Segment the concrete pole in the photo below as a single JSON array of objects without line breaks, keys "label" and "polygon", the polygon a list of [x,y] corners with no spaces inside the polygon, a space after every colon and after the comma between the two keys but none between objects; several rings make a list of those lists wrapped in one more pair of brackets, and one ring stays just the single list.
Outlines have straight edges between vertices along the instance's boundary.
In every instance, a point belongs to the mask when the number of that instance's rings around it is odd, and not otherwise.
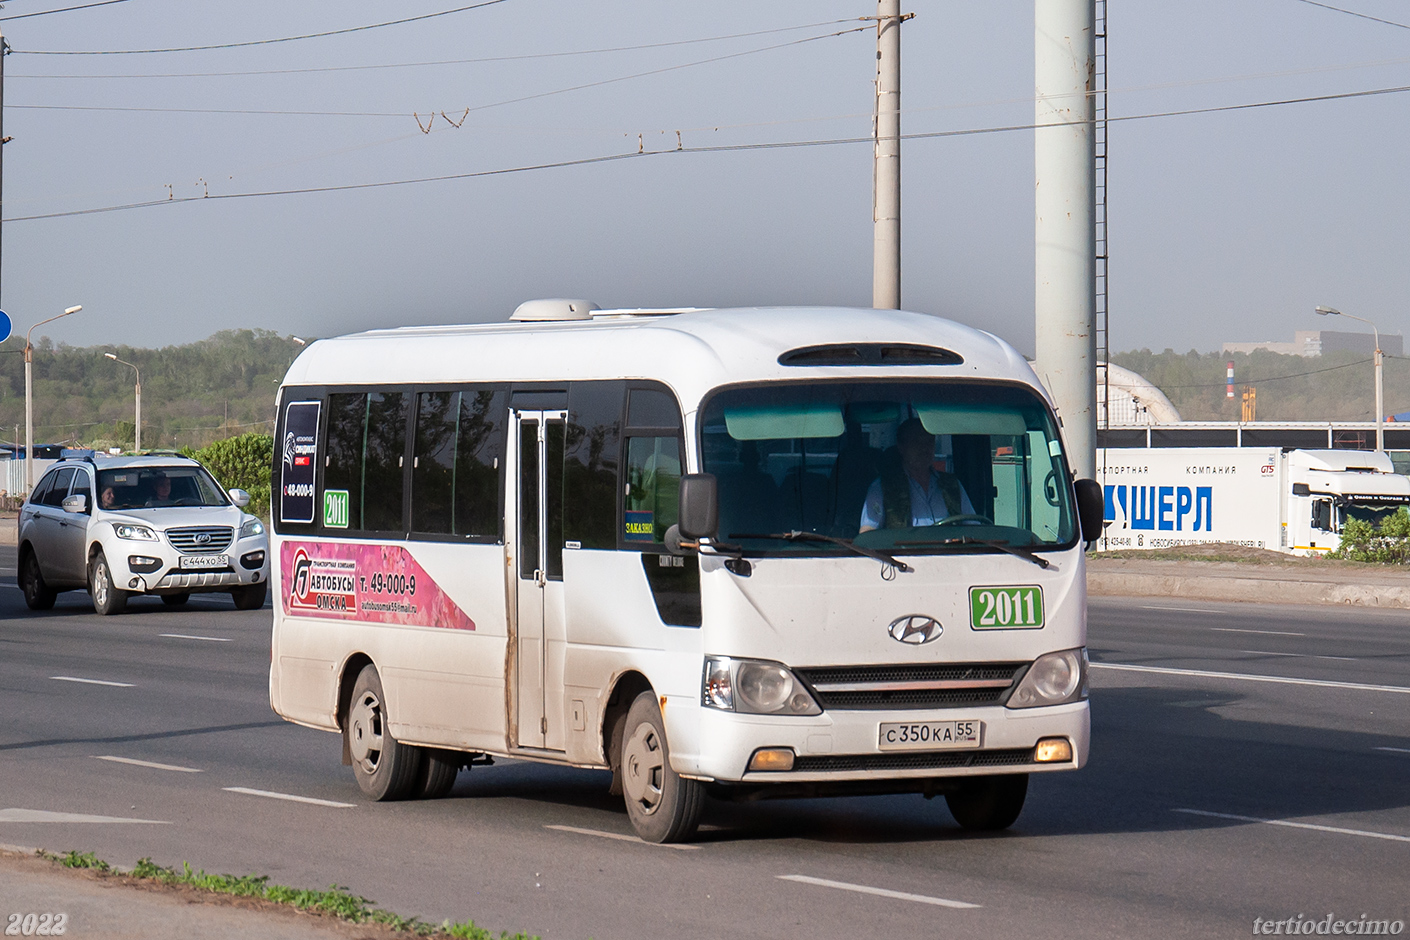
[{"label": "concrete pole", "polygon": [[874,266],[873,307],[879,309],[900,309],[900,211],[901,205],[900,182],[900,32],[902,20],[899,0],[877,0],[877,55],[874,157]]},{"label": "concrete pole", "polygon": [[141,453],[141,395],[140,372],[138,372],[135,388],[135,432],[134,451],[139,454]]},{"label": "concrete pole", "polygon": [[1079,478],[1095,478],[1096,396],[1094,161],[1093,97],[1095,12],[1093,0],[1035,0],[1035,183],[1035,333],[1038,373],[1057,402],[1070,464]]},{"label": "concrete pole", "polygon": [[1373,324],[1373,330],[1375,345],[1374,357],[1375,377],[1376,437],[1376,452],[1384,452],[1383,425],[1384,418],[1382,369],[1383,355],[1379,342],[1378,331]]},{"label": "concrete pole", "polygon": [[32,388],[32,347],[27,336],[24,354],[25,362],[25,494],[31,492],[34,484],[33,475],[33,431]]}]

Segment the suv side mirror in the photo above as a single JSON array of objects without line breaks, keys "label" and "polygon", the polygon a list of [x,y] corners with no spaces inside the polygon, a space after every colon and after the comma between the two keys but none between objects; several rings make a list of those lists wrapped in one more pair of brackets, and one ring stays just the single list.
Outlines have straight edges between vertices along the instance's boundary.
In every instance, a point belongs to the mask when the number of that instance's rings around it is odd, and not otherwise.
[{"label": "suv side mirror", "polygon": [[61,503],[61,507],[64,512],[71,513],[88,513],[88,496],[80,493],[71,495],[65,498]]},{"label": "suv side mirror", "polygon": [[1090,479],[1080,479],[1075,482],[1075,486],[1078,515],[1082,537],[1085,542],[1093,542],[1099,539],[1103,533],[1105,509],[1103,487],[1098,481]]},{"label": "suv side mirror", "polygon": [[684,474],[680,477],[678,509],[680,534],[689,540],[705,537],[715,538],[718,528],[718,493],[716,477],[712,474]]},{"label": "suv side mirror", "polygon": [[251,499],[250,495],[247,491],[237,488],[233,488],[228,491],[229,495],[236,507],[243,509],[248,505]]}]

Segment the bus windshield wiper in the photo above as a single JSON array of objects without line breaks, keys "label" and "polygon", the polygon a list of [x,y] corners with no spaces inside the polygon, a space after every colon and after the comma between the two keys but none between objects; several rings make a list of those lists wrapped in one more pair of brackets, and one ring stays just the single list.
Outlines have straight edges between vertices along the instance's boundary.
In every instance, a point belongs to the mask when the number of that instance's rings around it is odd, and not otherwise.
[{"label": "bus windshield wiper", "polygon": [[795,530],[785,533],[755,534],[731,533],[730,539],[771,539],[793,541],[815,541],[839,545],[857,554],[880,561],[893,567],[898,571],[910,573],[913,568],[884,552],[859,546],[850,540],[812,532]]},{"label": "bus windshield wiper", "polygon": [[1052,563],[1036,555],[1034,549],[1028,546],[1016,546],[1007,541],[977,539],[967,535],[956,538],[928,541],[900,541],[898,545],[910,547],[942,546],[952,544],[973,544],[991,547],[1027,560],[1046,570]]}]

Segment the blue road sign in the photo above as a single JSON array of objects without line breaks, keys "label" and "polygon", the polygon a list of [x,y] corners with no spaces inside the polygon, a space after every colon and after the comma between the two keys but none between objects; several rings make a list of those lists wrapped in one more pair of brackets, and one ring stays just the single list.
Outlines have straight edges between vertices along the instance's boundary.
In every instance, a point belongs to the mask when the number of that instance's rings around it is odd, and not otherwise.
[{"label": "blue road sign", "polygon": [[6,340],[12,335],[12,322],[8,315],[0,310],[0,343]]}]

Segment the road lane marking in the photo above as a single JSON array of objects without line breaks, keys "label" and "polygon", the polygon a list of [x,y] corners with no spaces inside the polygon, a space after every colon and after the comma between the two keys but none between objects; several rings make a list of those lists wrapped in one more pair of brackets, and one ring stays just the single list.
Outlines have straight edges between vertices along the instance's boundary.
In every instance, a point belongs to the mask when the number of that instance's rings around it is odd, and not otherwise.
[{"label": "road lane marking", "polygon": [[130,683],[64,676],[52,676],[51,680],[63,681],[86,684],[90,684],[114,687],[130,688],[135,686]]},{"label": "road lane marking", "polygon": [[977,904],[874,887],[799,875],[778,875],[778,879],[800,883],[833,888],[894,899],[910,901],[958,909],[974,909],[982,907]]},{"label": "road lane marking", "polygon": [[1303,654],[1269,651],[1247,650],[1238,651],[1245,654],[1293,657],[1301,657]]},{"label": "road lane marking", "polygon": [[179,634],[165,633],[159,635],[160,637],[210,641],[219,642],[231,642],[231,638],[222,638],[194,635],[187,635]]},{"label": "road lane marking", "polygon": [[355,808],[357,804],[346,803],[256,789],[241,787],[226,787],[221,789],[229,792],[323,806],[338,808]]},{"label": "road lane marking", "polygon": [[1142,605],[1141,609],[1184,612],[1209,613],[1218,611],[1212,609],[1201,609],[1177,607]]},{"label": "road lane marking", "polygon": [[1270,676],[1214,671],[1108,663],[1091,663],[1090,668],[1150,673],[1168,675],[1228,679],[1267,683],[1296,685],[1364,691],[1377,691],[1410,694],[1410,687],[1395,686]]},{"label": "road lane marking", "polygon": [[1228,632],[1267,635],[1305,637],[1305,633],[1281,631],[1276,631],[1234,628],[1208,628],[1214,632]]},{"label": "road lane marking", "polygon": [[1410,749],[1382,746],[1374,748],[1379,751],[1410,754]]},{"label": "road lane marking", "polygon": [[1358,658],[1308,654],[1290,653],[1284,652],[1249,650],[1241,650],[1242,653],[1257,655],[1276,656],[1302,658],[1310,658],[1326,660],[1357,662]]},{"label": "road lane marking", "polygon": [[584,828],[561,825],[545,825],[544,828],[552,830],[599,837],[635,843],[648,846],[680,850],[698,850],[701,846],[686,844],[675,844],[669,843],[661,844],[645,842],[636,836]]},{"label": "road lane marking", "polygon": [[1174,812],[1205,817],[1233,820],[1324,832],[1402,842],[1410,842],[1410,836],[1313,824],[1213,812],[1193,809],[1177,808]]},{"label": "road lane marking", "polygon": [[179,772],[194,773],[203,772],[199,769],[146,761],[116,756],[100,756],[94,755],[94,759],[120,763],[148,768]]},{"label": "road lane marking", "polygon": [[118,824],[172,824],[168,821],[116,817],[13,808],[0,810],[0,823],[95,823]]}]

